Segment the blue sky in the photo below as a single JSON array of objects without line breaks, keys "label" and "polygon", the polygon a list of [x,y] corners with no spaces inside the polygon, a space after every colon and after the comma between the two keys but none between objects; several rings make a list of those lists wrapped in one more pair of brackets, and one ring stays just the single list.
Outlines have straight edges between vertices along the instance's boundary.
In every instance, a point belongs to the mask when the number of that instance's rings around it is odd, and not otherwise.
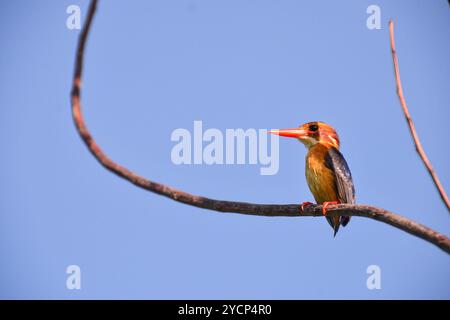
[{"label": "blue sky", "polygon": [[[257,165],[174,165],[169,157],[174,143],[169,137],[175,128],[193,129],[193,120],[201,120],[205,129],[293,127],[313,119],[331,123],[340,133],[342,150],[353,173],[358,203],[375,205],[403,215],[449,235],[450,218],[415,150],[396,96],[387,23],[392,16],[396,23],[396,40],[405,95],[424,146],[446,189],[450,190],[449,150],[445,139],[449,137],[450,11],[447,1],[374,1],[172,0],[147,1],[101,1],[87,47],[84,80],[83,101],[86,121],[97,141],[114,160],[149,178],[193,193],[220,199],[266,203],[298,203],[312,200],[304,176],[305,148],[294,140],[280,139],[280,167],[277,175],[261,176]],[[95,161],[77,136],[71,117],[69,94],[78,30],[66,29],[67,6],[77,4],[85,14],[88,1],[2,1],[0,13],[0,99],[0,143],[2,147],[0,174],[0,298],[78,299],[82,298],[191,299],[242,298],[269,299],[354,299],[450,298],[450,260],[447,254],[426,242],[380,222],[356,217],[333,238],[331,229],[323,218],[269,218],[217,213],[186,206],[138,189],[106,171]],[[81,290],[66,289],[66,267],[75,264],[81,267]],[[368,30],[366,8],[373,3],[381,8],[382,30]],[[381,267],[381,290],[368,290],[366,268],[372,264]]]}]

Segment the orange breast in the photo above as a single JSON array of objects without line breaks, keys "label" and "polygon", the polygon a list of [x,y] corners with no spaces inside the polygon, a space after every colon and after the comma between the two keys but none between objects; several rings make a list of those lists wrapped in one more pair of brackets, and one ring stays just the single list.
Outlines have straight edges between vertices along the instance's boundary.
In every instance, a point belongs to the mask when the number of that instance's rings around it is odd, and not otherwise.
[{"label": "orange breast", "polygon": [[327,154],[327,147],[320,144],[316,144],[310,148],[306,157],[306,177],[309,188],[318,204],[325,202],[336,201],[338,200],[337,191],[335,185],[335,174],[325,165],[325,161]]}]

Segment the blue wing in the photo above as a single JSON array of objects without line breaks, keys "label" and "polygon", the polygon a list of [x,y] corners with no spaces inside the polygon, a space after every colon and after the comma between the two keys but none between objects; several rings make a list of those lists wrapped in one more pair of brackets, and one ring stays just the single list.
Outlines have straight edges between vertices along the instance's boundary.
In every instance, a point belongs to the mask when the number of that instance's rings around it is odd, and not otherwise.
[{"label": "blue wing", "polygon": [[[351,173],[347,163],[340,151],[333,147],[329,149],[326,157],[325,162],[326,166],[334,173],[335,177],[335,186],[337,191],[338,199],[342,203],[355,204],[355,191]],[[347,225],[351,217],[346,216],[342,216],[340,221],[343,226]]]}]

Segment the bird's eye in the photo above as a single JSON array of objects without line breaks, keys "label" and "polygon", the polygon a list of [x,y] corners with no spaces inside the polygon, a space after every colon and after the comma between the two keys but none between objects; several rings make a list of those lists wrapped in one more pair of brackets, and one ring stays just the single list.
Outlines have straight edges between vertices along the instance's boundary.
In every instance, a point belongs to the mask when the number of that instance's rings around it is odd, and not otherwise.
[{"label": "bird's eye", "polygon": [[318,125],[314,124],[313,124],[309,126],[309,130],[313,132],[316,132],[318,129]]}]

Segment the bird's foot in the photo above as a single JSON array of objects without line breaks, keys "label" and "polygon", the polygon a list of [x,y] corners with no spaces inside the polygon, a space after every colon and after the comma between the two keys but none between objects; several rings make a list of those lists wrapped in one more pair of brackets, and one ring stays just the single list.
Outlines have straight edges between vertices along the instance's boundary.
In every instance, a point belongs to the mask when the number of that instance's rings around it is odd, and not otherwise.
[{"label": "bird's foot", "polygon": [[323,202],[323,205],[322,212],[325,217],[327,211],[327,207],[330,205],[334,205],[339,204],[341,203],[338,201],[333,201],[329,202]]},{"label": "bird's foot", "polygon": [[305,207],[312,205],[314,204],[310,202],[304,202],[302,203],[301,203],[300,207],[302,212],[303,212]]}]

